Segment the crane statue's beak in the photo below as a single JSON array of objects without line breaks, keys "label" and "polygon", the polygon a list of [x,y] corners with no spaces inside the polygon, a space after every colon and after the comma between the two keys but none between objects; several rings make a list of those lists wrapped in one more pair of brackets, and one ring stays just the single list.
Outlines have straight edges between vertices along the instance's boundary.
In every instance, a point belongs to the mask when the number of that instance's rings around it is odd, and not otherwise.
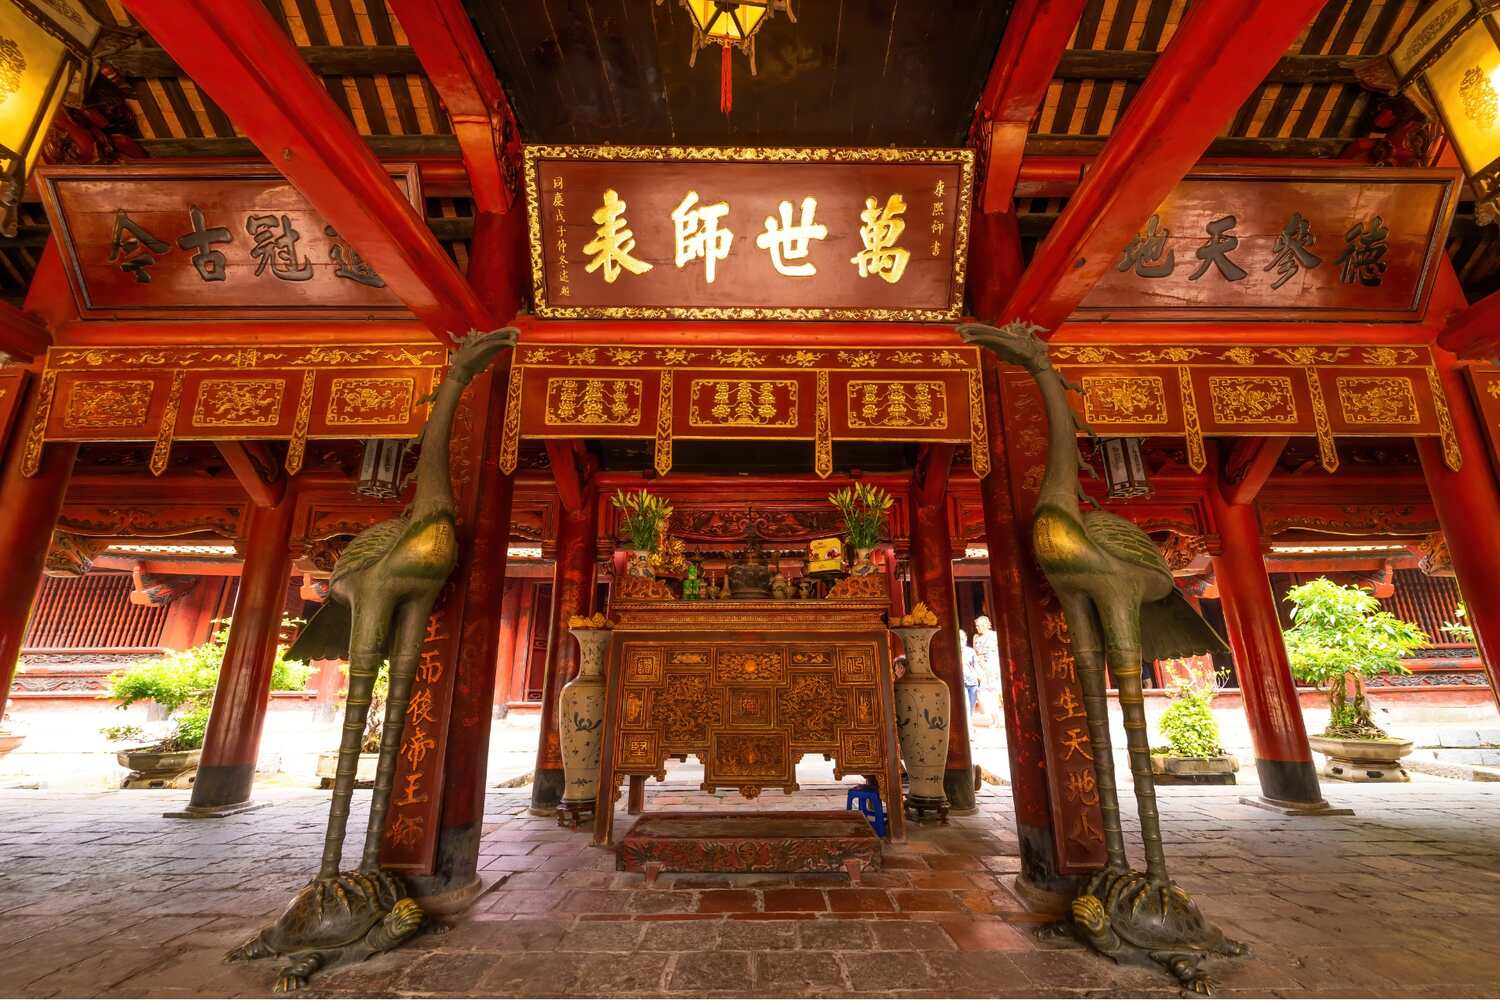
[{"label": "crane statue's beak", "polygon": [[499,352],[516,346],[520,331],[513,326],[487,332],[472,331],[467,336],[456,339],[457,346],[452,359],[452,367],[465,373],[469,379],[485,370]]}]

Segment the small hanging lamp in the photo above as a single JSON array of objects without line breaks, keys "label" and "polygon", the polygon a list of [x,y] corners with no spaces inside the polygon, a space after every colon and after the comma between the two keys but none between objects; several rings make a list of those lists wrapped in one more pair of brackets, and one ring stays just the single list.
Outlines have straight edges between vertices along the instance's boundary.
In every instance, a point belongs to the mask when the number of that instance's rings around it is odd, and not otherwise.
[{"label": "small hanging lamp", "polygon": [[399,497],[404,483],[403,472],[407,455],[411,447],[411,442],[398,439],[372,439],[365,442],[358,483],[354,491],[359,495],[381,500],[390,500]]},{"label": "small hanging lamp", "polygon": [[1101,441],[1100,446],[1102,454],[1108,499],[1118,500],[1149,497],[1153,493],[1141,452],[1141,441],[1137,438],[1108,438]]},{"label": "small hanging lamp", "polygon": [[[756,75],[755,33],[778,12],[784,12],[792,23],[796,22],[791,0],[679,0],[692,19],[694,28],[694,44],[688,65],[695,66],[698,50],[717,43],[721,48],[720,111],[727,115],[732,110],[732,73],[731,50],[736,47],[748,56],[752,75]],[[659,6],[664,0],[656,0]]]}]

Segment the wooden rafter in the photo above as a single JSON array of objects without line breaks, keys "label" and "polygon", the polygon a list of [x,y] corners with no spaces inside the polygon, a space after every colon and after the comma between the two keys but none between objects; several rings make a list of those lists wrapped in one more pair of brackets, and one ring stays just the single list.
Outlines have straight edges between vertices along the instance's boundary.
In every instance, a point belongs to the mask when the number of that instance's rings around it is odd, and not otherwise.
[{"label": "wooden rafter", "polygon": [[1250,3],[1193,5],[1060,218],[1038,250],[1000,315],[1002,319],[1024,319],[1053,330],[1070,314],[1150,214],[1194,164],[1312,16],[1323,6],[1322,0],[1260,0]]},{"label": "wooden rafter", "polygon": [[409,202],[400,194],[379,161],[263,6],[227,0],[183,4],[176,0],[125,0],[126,7],[304,196],[351,243],[438,339],[447,344],[450,335],[494,326],[489,312]]},{"label": "wooden rafter", "polygon": [[1029,125],[1053,78],[1055,66],[1075,28],[1086,0],[1020,0],[1013,9],[976,111],[970,142],[987,143],[985,186],[979,201],[983,212],[1009,212],[1020,169]]},{"label": "wooden rafter", "polygon": [[35,318],[12,305],[0,301],[0,353],[21,360],[29,360],[44,352],[51,339],[48,329]]},{"label": "wooden rafter", "polygon": [[1492,358],[1500,355],[1500,292],[1495,292],[1455,313],[1448,321],[1437,341],[1439,345],[1465,359],[1482,358]]},{"label": "wooden rafter", "polygon": [[1283,437],[1240,438],[1228,449],[1220,470],[1221,488],[1227,501],[1236,504],[1252,502],[1268,480],[1291,438]]},{"label": "wooden rafter", "polygon": [[391,0],[391,6],[427,73],[446,106],[470,179],[478,211],[504,213],[511,207],[520,155],[520,136],[508,100],[460,0]]}]

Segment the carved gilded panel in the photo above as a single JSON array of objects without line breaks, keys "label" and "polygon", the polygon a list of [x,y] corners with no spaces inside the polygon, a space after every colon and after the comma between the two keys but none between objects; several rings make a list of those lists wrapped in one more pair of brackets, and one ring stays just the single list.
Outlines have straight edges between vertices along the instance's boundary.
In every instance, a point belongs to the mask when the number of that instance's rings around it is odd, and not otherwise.
[{"label": "carved gilded panel", "polygon": [[780,684],[785,680],[786,666],[783,650],[773,647],[752,647],[748,648],[721,648],[715,651],[715,681],[720,684],[745,684],[768,685]]},{"label": "carved gilded panel", "polygon": [[946,388],[941,381],[907,380],[875,381],[855,380],[848,383],[846,389],[847,420],[850,428],[881,429],[911,428],[928,429],[945,429],[948,423]]},{"label": "carved gilded panel", "polygon": [[336,378],[332,380],[325,418],[328,426],[342,426],[376,424],[404,425],[409,422],[415,391],[415,379],[411,377],[392,377],[388,378]]},{"label": "carved gilded panel", "polygon": [[149,380],[98,379],[94,380],[81,380],[72,386],[63,415],[63,428],[70,430],[131,429],[145,427],[154,383]]},{"label": "carved gilded panel", "polygon": [[658,737],[656,733],[626,733],[621,735],[617,757],[618,766],[633,769],[649,768],[653,769],[659,767]]},{"label": "carved gilded panel", "polygon": [[836,744],[839,730],[849,724],[849,710],[844,692],[836,686],[832,672],[810,671],[794,675],[786,687],[777,692],[777,706],[778,719],[794,744]]},{"label": "carved gilded panel", "polygon": [[791,651],[791,662],[794,667],[817,666],[831,666],[834,661],[834,650],[828,647],[808,648],[802,648],[794,647]]},{"label": "carved gilded panel", "polygon": [[877,732],[844,731],[839,734],[840,751],[839,755],[840,761],[844,767],[849,769],[872,768],[880,765],[880,742]]},{"label": "carved gilded panel", "polygon": [[622,702],[621,715],[622,724],[628,728],[638,728],[643,726],[647,723],[646,708],[646,691],[639,689],[627,689],[624,693]]},{"label": "carved gilded panel", "polygon": [[791,767],[786,733],[715,733],[708,763],[707,783],[718,781],[732,784],[743,783],[763,783],[769,780],[789,780]]},{"label": "carved gilded panel", "polygon": [[838,659],[838,683],[849,685],[874,683],[875,677],[875,662],[872,652],[864,648],[840,649]]},{"label": "carved gilded panel", "polygon": [[627,654],[625,672],[625,683],[655,683],[661,680],[663,667],[662,662],[662,651],[657,648],[630,648]]},{"label": "carved gilded panel", "polygon": [[547,426],[637,426],[641,421],[643,388],[641,380],[624,378],[567,377],[547,379],[544,419]]},{"label": "carved gilded panel", "polygon": [[1244,376],[1213,375],[1209,377],[1211,408],[1216,422],[1223,424],[1295,425],[1299,419],[1291,377],[1282,375]]},{"label": "carved gilded panel", "polygon": [[274,427],[279,423],[287,380],[283,378],[251,379],[222,379],[206,378],[199,383],[192,419],[193,425],[199,427]]},{"label": "carved gilded panel", "polygon": [[1085,418],[1089,423],[1108,424],[1165,424],[1169,421],[1163,377],[1156,375],[1086,375],[1083,379]]},{"label": "carved gilded panel", "polygon": [[1340,409],[1347,423],[1357,425],[1418,425],[1421,421],[1413,386],[1409,379],[1402,377],[1368,376],[1340,376],[1335,379]]},{"label": "carved gilded panel", "polygon": [[728,725],[734,727],[757,728],[770,728],[773,723],[773,711],[772,688],[732,688],[727,693],[728,709]]},{"label": "carved gilded panel", "polygon": [[798,423],[798,385],[795,380],[743,379],[694,379],[690,381],[688,421],[691,427],[703,428],[741,427],[794,428]]},{"label": "carved gilded panel", "polygon": [[664,683],[654,691],[650,714],[651,723],[668,747],[675,748],[706,746],[710,728],[723,724],[719,692],[712,687],[706,674],[673,672],[666,675]]}]

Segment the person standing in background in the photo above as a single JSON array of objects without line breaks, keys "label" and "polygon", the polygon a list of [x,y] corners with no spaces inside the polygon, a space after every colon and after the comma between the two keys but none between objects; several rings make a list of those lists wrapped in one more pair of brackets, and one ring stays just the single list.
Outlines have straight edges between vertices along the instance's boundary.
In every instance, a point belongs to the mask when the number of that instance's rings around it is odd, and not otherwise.
[{"label": "person standing in background", "polygon": [[974,649],[970,646],[967,633],[963,630],[959,630],[959,638],[963,664],[962,677],[966,695],[966,702],[970,718],[974,716],[977,707],[981,680],[978,670]]},{"label": "person standing in background", "polygon": [[1001,725],[1001,711],[1000,694],[1001,676],[997,634],[986,616],[979,616],[974,623],[973,653],[979,680],[978,709],[986,719],[988,725]]}]

